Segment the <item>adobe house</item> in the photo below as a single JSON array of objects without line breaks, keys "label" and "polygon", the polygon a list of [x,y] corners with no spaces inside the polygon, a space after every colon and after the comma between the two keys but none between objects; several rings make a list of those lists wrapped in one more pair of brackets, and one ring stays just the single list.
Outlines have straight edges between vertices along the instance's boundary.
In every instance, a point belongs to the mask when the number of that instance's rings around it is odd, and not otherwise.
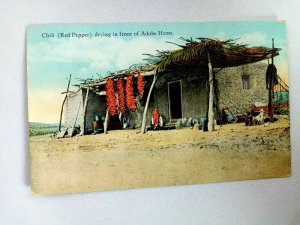
[{"label": "adobe house", "polygon": [[[166,119],[166,122],[174,122],[181,118],[194,118],[199,120],[202,117],[207,115],[208,101],[209,92],[208,85],[207,69],[199,68],[186,68],[181,70],[161,72],[160,78],[155,84],[149,103],[147,116],[148,126],[151,120],[151,113],[153,108],[157,108],[162,116]],[[216,74],[216,80],[219,98],[218,105],[219,109],[227,107],[236,114],[242,114],[250,106],[255,102],[268,103],[268,89],[266,89],[265,75],[267,66],[265,63],[254,63],[247,65],[229,68],[222,70]],[[65,121],[64,127],[80,126],[80,128],[84,128],[84,119],[86,124],[85,129],[92,130],[92,122],[97,114],[103,119],[106,115],[106,103],[105,84],[99,84],[95,83],[90,85],[85,118],[84,117],[84,103],[86,98],[87,90],[86,86],[81,87],[76,93],[69,93],[64,109]],[[133,112],[127,111],[127,115],[131,120],[135,127],[140,127],[142,122],[142,117],[144,110],[147,96],[153,77],[154,72],[152,71],[145,76],[145,93],[143,98],[139,99],[140,106]]]},{"label": "adobe house", "polygon": [[[175,121],[181,118],[194,118],[199,119],[202,117],[207,115],[209,92],[208,77],[208,69],[200,68],[190,68],[173,71],[163,74],[156,83],[153,90],[154,102],[149,106],[150,108],[154,107],[158,108],[160,113],[166,118],[168,122]],[[227,106],[230,110],[236,114],[243,114],[254,102],[261,102],[267,105],[268,103],[268,89],[266,89],[265,75],[267,66],[265,63],[253,63],[251,64],[228,68],[222,70],[215,74],[216,89],[215,94],[218,98],[217,107],[219,111]]]},{"label": "adobe house", "polygon": [[209,130],[213,131],[213,120],[218,117],[218,111],[227,105],[233,112],[240,114],[255,102],[262,102],[266,104],[270,101],[269,91],[266,87],[266,72],[268,65],[258,61],[260,61],[277,56],[280,49],[260,47],[248,48],[244,45],[235,44],[232,40],[224,41],[200,38],[200,41],[186,40],[187,44],[176,51],[162,52],[155,56],[149,55],[149,63],[137,68],[122,71],[105,78],[91,81],[80,86],[79,90],[74,94],[69,93],[64,108],[66,127],[78,125],[83,133],[92,128],[92,122],[96,116],[105,117],[106,122],[109,115],[106,107],[105,84],[108,78],[116,79],[121,77],[125,80],[128,73],[135,74],[139,71],[145,79],[145,92],[143,98],[137,98],[137,108],[134,113],[127,110],[126,115],[137,127],[141,127],[141,132],[144,133],[151,120],[151,113],[153,108],[157,108],[168,122],[173,122],[181,118],[198,118],[208,115]]},{"label": "adobe house", "polygon": [[[273,99],[274,81],[277,76],[276,71],[274,68],[273,57],[279,55],[279,50],[281,49],[274,48],[274,41],[272,38],[272,48],[260,47],[253,47],[249,48],[245,45],[235,43],[234,40],[221,41],[217,39],[201,38],[197,38],[198,42],[191,39],[183,39],[186,43],[183,47],[181,44],[179,49],[172,51],[158,51],[158,55],[149,55],[150,57],[149,61],[156,65],[154,76],[148,96],[144,112],[141,132],[145,133],[146,129],[147,113],[150,96],[156,82],[160,77],[159,72],[161,71],[168,70],[175,71],[181,68],[191,68],[195,67],[206,68],[208,69],[208,86],[209,88],[207,118],[208,117],[208,131],[214,131],[215,109],[219,105],[218,100],[219,95],[216,95],[217,89],[216,74],[225,68],[240,66],[261,61],[270,58],[272,59],[271,68],[268,78],[268,100],[268,113],[272,122],[273,120]],[[243,80],[246,80],[247,76],[243,76]]]}]

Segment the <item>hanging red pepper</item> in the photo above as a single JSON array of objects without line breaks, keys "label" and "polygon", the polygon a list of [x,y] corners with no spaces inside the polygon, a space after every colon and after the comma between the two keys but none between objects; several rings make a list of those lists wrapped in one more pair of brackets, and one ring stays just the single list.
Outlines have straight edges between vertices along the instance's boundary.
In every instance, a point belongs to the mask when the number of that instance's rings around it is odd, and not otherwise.
[{"label": "hanging red pepper", "polygon": [[117,114],[116,99],[115,93],[114,90],[114,82],[111,78],[106,81],[106,104],[110,115],[115,116]]},{"label": "hanging red pepper", "polygon": [[130,74],[128,74],[126,84],[126,103],[129,109],[133,111],[136,109],[136,103],[133,91],[133,76]]},{"label": "hanging red pepper", "polygon": [[137,79],[137,86],[138,92],[140,97],[142,97],[144,92],[144,81],[143,76],[139,73],[138,72]]},{"label": "hanging red pepper", "polygon": [[152,114],[152,122],[153,128],[154,130],[158,128],[159,122],[159,116],[160,116],[157,108],[154,108]]},{"label": "hanging red pepper", "polygon": [[122,78],[118,78],[117,83],[118,98],[119,102],[119,111],[123,113],[125,112],[125,96],[124,83]]}]

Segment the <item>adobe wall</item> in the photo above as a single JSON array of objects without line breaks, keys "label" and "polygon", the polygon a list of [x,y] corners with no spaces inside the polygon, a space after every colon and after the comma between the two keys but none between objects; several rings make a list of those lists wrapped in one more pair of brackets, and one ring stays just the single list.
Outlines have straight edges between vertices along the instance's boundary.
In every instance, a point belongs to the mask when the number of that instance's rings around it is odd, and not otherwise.
[{"label": "adobe wall", "polygon": [[[81,128],[82,127],[83,121],[83,116],[82,118],[83,112],[83,107],[82,90],[81,90],[75,94],[69,94],[66,100],[64,107],[64,121],[65,119],[64,127],[69,128],[74,126],[74,123],[77,127],[79,124]],[[76,118],[77,112],[78,112],[77,120]],[[75,120],[75,118],[76,119],[76,123]]]},{"label": "adobe wall", "polygon": [[[84,108],[83,110],[86,93],[86,89],[82,90],[79,90],[76,94],[72,94],[68,95],[68,97],[65,103],[64,109],[65,127],[74,127],[74,122],[76,126],[80,126],[81,130],[83,128],[84,114]],[[106,112],[105,97],[106,96],[101,96],[97,95],[92,91],[90,91],[89,94],[87,106],[86,117],[86,129],[92,129],[92,122],[94,119],[95,115],[99,115],[105,117]],[[78,112],[76,123],[75,123],[75,121],[77,113]]]},{"label": "adobe wall", "polygon": [[[246,112],[249,107],[256,102],[261,102],[268,105],[268,90],[266,86],[265,76],[266,77],[267,64],[260,62],[258,63],[250,64],[242,66],[222,69],[219,73],[216,74],[216,78],[218,82],[218,86],[220,93],[219,98],[219,102],[220,110],[226,106],[232,111],[236,114],[242,114]],[[249,76],[249,89],[243,89],[243,85],[242,78],[243,74]]]},{"label": "adobe wall", "polygon": [[206,114],[208,102],[208,89],[206,88],[207,80],[207,70],[196,68],[192,68],[194,69],[189,69],[174,71],[159,76],[154,89],[154,102],[153,107],[157,107],[161,115],[162,115],[166,118],[168,123],[170,120],[169,111],[168,88],[168,83],[175,81],[181,81],[182,87],[182,117],[189,118],[195,118],[199,119]]}]

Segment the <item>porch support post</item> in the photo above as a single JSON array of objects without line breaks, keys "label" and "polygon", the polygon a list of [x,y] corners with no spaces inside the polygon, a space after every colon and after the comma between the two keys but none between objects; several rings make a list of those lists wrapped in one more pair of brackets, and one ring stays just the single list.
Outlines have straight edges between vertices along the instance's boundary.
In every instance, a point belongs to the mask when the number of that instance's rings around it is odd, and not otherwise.
[{"label": "porch support post", "polygon": [[154,87],[155,83],[157,79],[157,67],[154,72],[154,75],[152,83],[148,94],[144,110],[142,124],[141,132],[143,135],[146,131],[147,113],[149,105],[149,103],[152,91]]},{"label": "porch support post", "polygon": [[58,129],[60,133],[61,130],[62,117],[64,105],[66,100],[68,96],[69,89],[71,80],[71,76],[73,75],[70,74],[68,81],[67,89],[65,97],[62,104],[60,115],[59,127]]},{"label": "porch support post", "polygon": [[84,119],[83,124],[83,128],[81,132],[83,136],[85,134],[86,122],[86,117],[87,107],[89,92],[90,88],[88,87],[86,91],[85,102],[84,100],[83,117]]},{"label": "porch support post", "polygon": [[208,60],[209,78],[209,84],[210,88],[209,95],[209,100],[208,117],[208,131],[212,132],[213,130],[214,132],[214,112],[213,108],[214,94],[214,85],[213,72],[212,67],[211,60],[209,52],[208,53]]},{"label": "porch support post", "polygon": [[109,112],[107,109],[106,114],[106,115],[104,123],[104,134],[107,134],[108,121],[109,117]]},{"label": "porch support post", "polygon": [[[271,122],[273,122],[274,108],[274,98],[273,94],[274,90],[274,58],[272,53],[271,63],[272,67],[271,68],[271,74],[269,78],[269,91],[268,89],[269,94],[268,111],[268,115],[270,119]],[[274,38],[272,38],[272,49],[274,49]],[[277,74],[276,75],[277,77]]]}]

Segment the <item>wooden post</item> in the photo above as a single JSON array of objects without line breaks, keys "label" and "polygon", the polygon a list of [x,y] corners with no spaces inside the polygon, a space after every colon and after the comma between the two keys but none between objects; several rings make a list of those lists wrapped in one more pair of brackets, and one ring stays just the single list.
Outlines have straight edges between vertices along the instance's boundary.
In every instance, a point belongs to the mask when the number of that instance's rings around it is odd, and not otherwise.
[{"label": "wooden post", "polygon": [[74,122],[73,126],[70,128],[68,128],[68,137],[73,137],[74,132],[76,124],[78,117],[79,112],[81,105],[82,102],[80,101],[78,109]]},{"label": "wooden post", "polygon": [[208,53],[208,60],[209,78],[209,84],[210,88],[209,97],[209,101],[208,118],[208,131],[214,131],[214,113],[213,109],[214,93],[214,87],[213,72],[212,67],[211,60],[209,52]]},{"label": "wooden post", "polygon": [[119,116],[118,114],[120,122],[122,123],[122,114],[123,116],[122,112],[119,112]]},{"label": "wooden post", "polygon": [[72,77],[71,73],[69,77],[68,84],[66,94],[62,104],[60,116],[59,129],[59,133],[61,130],[61,125],[62,119],[63,109],[65,102],[67,98],[68,93],[71,80],[71,75]]},{"label": "wooden post", "polygon": [[83,135],[85,134],[86,122],[86,115],[87,107],[89,92],[90,88],[88,86],[86,93],[84,105],[83,112],[83,120],[84,118],[83,123],[83,128],[81,132],[82,136]]},{"label": "wooden post", "polygon": [[152,83],[148,94],[144,110],[142,123],[141,132],[143,135],[146,131],[147,113],[149,105],[149,103],[152,91],[154,87],[155,83],[157,79],[157,67],[154,72],[154,75]]},{"label": "wooden post", "polygon": [[[268,111],[268,115],[270,119],[271,122],[273,122],[273,115],[274,111],[273,104],[273,90],[274,86],[273,88],[274,73],[273,75],[274,71],[274,61],[273,56],[272,54],[271,63],[272,67],[271,68],[271,74],[269,78],[269,94]],[[274,51],[274,38],[272,38],[272,48]]]},{"label": "wooden post", "polygon": [[109,112],[107,109],[106,114],[106,115],[104,123],[104,134],[107,134],[108,121],[109,117]]}]

